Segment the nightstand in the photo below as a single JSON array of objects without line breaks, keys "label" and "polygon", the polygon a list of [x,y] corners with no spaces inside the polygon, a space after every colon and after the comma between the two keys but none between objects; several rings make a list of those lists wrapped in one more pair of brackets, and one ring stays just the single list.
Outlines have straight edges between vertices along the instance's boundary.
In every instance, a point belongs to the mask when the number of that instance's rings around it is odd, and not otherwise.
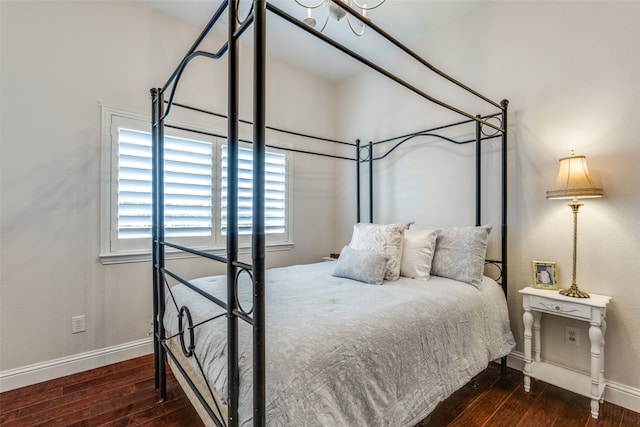
[{"label": "nightstand", "polygon": [[[603,395],[605,386],[604,373],[604,337],[606,330],[606,307],[611,298],[607,296],[591,294],[590,298],[576,298],[560,295],[558,291],[538,289],[528,287],[519,291],[523,295],[524,347],[525,364],[524,369],[524,387],[526,392],[530,392],[531,377],[541,380],[591,398],[591,414],[593,418],[598,419],[599,403],[603,401]],[[589,322],[590,326],[589,332],[591,359],[591,372],[590,376],[551,364],[543,362],[541,358],[540,337],[540,320],[543,313]],[[533,342],[533,359],[532,356],[532,340]]]}]

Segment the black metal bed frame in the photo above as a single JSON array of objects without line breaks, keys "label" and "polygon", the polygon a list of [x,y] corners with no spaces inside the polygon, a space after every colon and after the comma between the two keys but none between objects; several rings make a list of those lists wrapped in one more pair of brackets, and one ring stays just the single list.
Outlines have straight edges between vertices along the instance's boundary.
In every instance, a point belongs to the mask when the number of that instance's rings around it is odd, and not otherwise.
[{"label": "black metal bed frame", "polygon": [[[361,164],[368,163],[369,221],[373,223],[373,163],[384,158],[408,141],[427,136],[459,144],[476,143],[476,226],[481,224],[481,165],[482,141],[500,137],[502,154],[501,189],[501,226],[502,246],[501,260],[486,262],[499,265],[501,286],[507,295],[507,99],[497,103],[459,82],[436,68],[370,21],[365,22],[369,27],[426,68],[485,102],[498,111],[487,115],[474,115],[442,102],[353,51],[313,29],[264,0],[253,0],[250,12],[241,23],[238,18],[238,0],[225,0],[220,6],[163,87],[151,89],[152,111],[153,170],[152,174],[153,210],[152,216],[153,308],[155,384],[162,401],[166,396],[166,361],[168,356],[174,362],[215,424],[219,426],[238,426],[239,367],[238,320],[246,322],[253,328],[253,421],[256,426],[265,426],[266,357],[265,352],[265,197],[265,157],[267,129],[354,147],[354,158],[277,146],[283,150],[356,162],[357,222],[361,220]],[[467,118],[462,121],[367,144],[351,143],[292,132],[266,126],[266,16],[268,11],[323,41],[425,99]],[[227,135],[214,135],[227,138],[228,160],[228,190],[226,258],[165,241],[164,221],[164,127],[171,127],[164,122],[173,106],[227,118]],[[219,419],[216,411],[210,407],[166,343],[168,339],[178,338],[185,357],[194,357],[194,326],[188,307],[178,307],[180,330],[175,337],[166,337],[163,321],[168,277],[184,284],[224,309],[227,318],[228,388],[227,420]],[[198,57],[220,59],[226,55],[228,60],[228,116],[172,102],[186,64]],[[223,301],[204,292],[166,267],[164,251],[167,247],[227,264],[227,302]],[[253,143],[253,194],[252,265],[238,260],[238,142]],[[254,29],[254,70],[253,141],[240,141],[238,123],[250,123],[239,119],[239,38],[252,24]],[[228,41],[215,53],[196,50],[228,8]],[[253,306],[248,312],[241,307],[236,296],[237,278],[242,273],[248,273],[253,283]],[[451,139],[435,132],[475,122],[475,138],[462,141]],[[364,19],[357,11],[340,1],[334,2],[358,19]],[[378,155],[373,152],[384,144],[393,144]],[[506,373],[506,359],[502,358],[502,372]],[[484,133],[485,127],[493,130],[491,134]]]}]

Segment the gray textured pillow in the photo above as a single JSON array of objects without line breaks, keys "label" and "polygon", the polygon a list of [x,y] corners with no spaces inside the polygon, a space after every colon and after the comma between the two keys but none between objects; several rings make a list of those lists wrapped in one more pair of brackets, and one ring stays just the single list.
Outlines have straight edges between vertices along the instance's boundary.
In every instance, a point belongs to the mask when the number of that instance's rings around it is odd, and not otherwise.
[{"label": "gray textured pillow", "polygon": [[352,238],[349,245],[351,249],[388,254],[388,259],[384,279],[394,281],[399,278],[400,272],[403,244],[403,236],[408,224],[388,224],[382,225],[378,224],[358,223],[354,226]]},{"label": "gray textured pillow", "polygon": [[371,284],[382,285],[389,256],[386,254],[367,251],[361,251],[345,246],[341,252],[339,257],[335,264],[335,268],[333,276],[351,279]]},{"label": "gray textured pillow", "polygon": [[436,247],[432,264],[431,274],[468,283],[479,288],[482,282],[488,237],[493,225],[484,225],[477,227],[455,227],[442,229],[437,238]]}]

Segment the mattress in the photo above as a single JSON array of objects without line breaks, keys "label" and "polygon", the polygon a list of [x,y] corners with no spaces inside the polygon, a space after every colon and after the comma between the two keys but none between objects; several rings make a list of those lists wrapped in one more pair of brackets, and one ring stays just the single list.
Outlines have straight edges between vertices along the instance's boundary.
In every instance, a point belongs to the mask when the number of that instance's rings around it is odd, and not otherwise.
[{"label": "mattress", "polygon": [[[499,285],[485,276],[479,288],[460,282],[435,276],[426,282],[404,278],[378,286],[331,276],[335,263],[326,262],[267,270],[265,296],[266,308],[266,417],[269,426],[413,426],[426,417],[438,404],[484,369],[492,361],[508,354],[515,345],[510,328],[505,297]],[[227,403],[226,316],[195,327],[195,357],[189,358],[197,373],[202,370],[222,402]],[[164,321],[168,337],[178,332],[177,309],[187,305],[195,325],[223,312],[221,308],[180,284],[172,287],[167,303]],[[251,326],[239,320],[240,364],[240,425],[252,426],[252,373]],[[199,278],[192,282],[211,294],[226,301],[226,276]],[[251,309],[251,285],[246,274],[241,274],[239,299],[244,309]]]}]

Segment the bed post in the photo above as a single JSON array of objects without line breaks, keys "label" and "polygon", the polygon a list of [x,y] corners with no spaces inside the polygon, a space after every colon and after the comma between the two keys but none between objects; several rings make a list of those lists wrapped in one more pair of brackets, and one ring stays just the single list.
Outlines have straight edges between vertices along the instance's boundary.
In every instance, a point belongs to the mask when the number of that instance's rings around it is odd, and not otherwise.
[{"label": "bed post", "polygon": [[228,26],[228,125],[227,150],[228,157],[227,200],[227,306],[228,380],[229,399],[228,412],[228,426],[233,427],[238,426],[239,422],[238,411],[239,400],[238,333],[238,319],[234,312],[237,308],[237,300],[235,296],[237,268],[235,264],[238,256],[238,102],[239,89],[238,76],[238,39],[235,35],[237,28],[237,12],[238,0],[231,0],[229,5]]},{"label": "bed post", "polygon": [[265,138],[266,116],[265,112],[266,82],[266,0],[255,0],[253,9],[254,17],[254,115],[253,138],[253,227],[252,240],[253,268],[253,378],[253,425],[258,427],[266,425],[265,414],[266,383],[265,330],[265,308],[264,295],[265,273]]},{"label": "bed post", "polygon": [[356,198],[356,222],[359,223],[361,216],[361,204],[360,181],[360,139],[356,139]]},{"label": "bed post", "polygon": [[[506,299],[508,290],[508,265],[507,261],[508,255],[507,247],[508,239],[508,223],[507,212],[508,190],[507,182],[508,176],[507,164],[508,156],[508,139],[507,135],[508,123],[508,107],[509,101],[505,99],[500,102],[503,108],[501,118],[503,131],[501,140],[502,144],[502,246],[502,267],[503,271],[502,278],[502,286]],[[506,376],[507,368],[507,359],[503,356],[501,363],[501,374]]]},{"label": "bed post", "polygon": [[373,220],[373,144],[371,140],[368,145],[369,151],[369,222],[371,223],[375,222]]},{"label": "bed post", "polygon": [[158,182],[155,175],[156,169],[155,162],[156,158],[155,149],[157,145],[157,117],[158,89],[152,88],[150,91],[152,100],[151,105],[151,121],[152,143],[152,196],[153,200],[152,205],[152,266],[153,288],[153,310],[152,314],[153,336],[154,360],[154,388],[159,389],[159,350],[160,344],[158,338],[158,287],[159,282],[156,267],[158,262],[157,227],[157,213],[155,207],[155,199],[157,191],[156,187]]},{"label": "bed post", "polygon": [[166,397],[166,354],[161,342],[164,335],[164,326],[163,322],[164,310],[164,291],[163,270],[165,265],[164,246],[164,179],[164,120],[163,116],[164,104],[164,97],[161,89],[153,89],[152,93],[153,98],[152,106],[152,255],[154,291],[154,311],[153,315],[154,333],[154,364],[155,372],[154,379],[155,385],[160,393],[160,401],[164,401]]},{"label": "bed post", "polygon": [[475,226],[481,226],[481,207],[482,201],[481,168],[481,159],[482,149],[481,145],[482,141],[482,123],[480,122],[481,116],[477,114],[476,118],[479,119],[475,122],[476,126],[476,213]]},{"label": "bed post", "polygon": [[508,139],[507,135],[508,119],[508,114],[507,116],[509,100],[504,99],[501,103],[503,108],[501,118],[503,131],[501,140],[502,146],[502,217],[502,252],[501,256],[502,258],[503,274],[502,285],[505,296],[507,296],[508,286],[507,275],[507,267],[508,253],[507,249],[508,241],[508,219],[507,215],[508,189]]}]

